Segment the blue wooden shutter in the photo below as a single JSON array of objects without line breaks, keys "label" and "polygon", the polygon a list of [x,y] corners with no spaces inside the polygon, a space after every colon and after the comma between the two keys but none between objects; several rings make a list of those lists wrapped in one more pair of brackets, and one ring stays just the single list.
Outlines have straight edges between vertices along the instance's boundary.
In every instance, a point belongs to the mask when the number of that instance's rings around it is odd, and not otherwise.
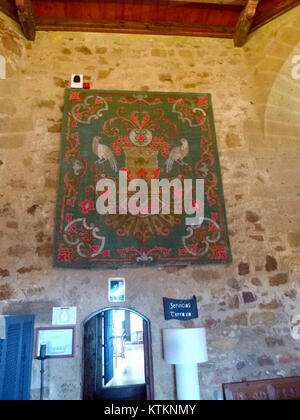
[{"label": "blue wooden shutter", "polygon": [[33,340],[34,322],[34,316],[30,315],[12,316],[5,317],[6,325],[6,340],[0,340],[0,400],[30,400],[30,395],[31,371],[32,367]]},{"label": "blue wooden shutter", "polygon": [[33,342],[34,319],[25,321],[23,324],[22,335],[21,365],[19,387],[19,391],[18,389],[19,394],[18,399],[21,400],[30,400],[31,373],[32,369]]},{"label": "blue wooden shutter", "polygon": [[6,358],[6,354],[7,340],[3,339],[0,339],[0,400],[2,400],[3,391],[4,383],[4,371]]}]

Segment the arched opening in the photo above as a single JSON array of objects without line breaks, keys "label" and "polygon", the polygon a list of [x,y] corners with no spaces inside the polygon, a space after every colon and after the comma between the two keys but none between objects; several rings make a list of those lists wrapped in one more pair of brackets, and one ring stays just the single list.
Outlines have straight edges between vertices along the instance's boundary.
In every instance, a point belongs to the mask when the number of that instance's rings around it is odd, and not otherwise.
[{"label": "arched opening", "polygon": [[110,307],[98,311],[89,316],[84,322],[83,359],[83,400],[153,400],[153,377],[150,321],[143,315],[131,309],[119,307]]}]

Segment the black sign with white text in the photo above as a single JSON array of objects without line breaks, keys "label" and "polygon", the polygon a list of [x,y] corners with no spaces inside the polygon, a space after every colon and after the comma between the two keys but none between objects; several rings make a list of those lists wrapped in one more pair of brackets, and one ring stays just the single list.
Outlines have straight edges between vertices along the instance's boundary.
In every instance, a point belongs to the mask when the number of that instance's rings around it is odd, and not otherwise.
[{"label": "black sign with white text", "polygon": [[163,298],[165,320],[177,319],[180,320],[188,320],[198,318],[197,300],[195,296],[193,296],[193,299],[187,300],[181,300],[175,299]]}]

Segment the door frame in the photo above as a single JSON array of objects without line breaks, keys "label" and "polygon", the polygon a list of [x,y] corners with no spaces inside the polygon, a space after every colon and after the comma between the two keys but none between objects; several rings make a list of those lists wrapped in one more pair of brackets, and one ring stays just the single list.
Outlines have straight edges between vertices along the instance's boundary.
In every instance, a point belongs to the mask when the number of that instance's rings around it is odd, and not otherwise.
[{"label": "door frame", "polygon": [[[144,332],[147,336],[148,348],[146,353],[144,349],[145,367],[145,372],[148,372],[148,375],[145,375],[146,388],[147,392],[147,400],[154,400],[154,384],[153,367],[152,346],[151,321],[146,316],[139,312],[131,308],[127,307],[115,306],[110,307],[106,307],[96,311],[89,315],[82,323],[82,334],[84,337],[84,332],[85,326],[90,320],[100,314],[110,310],[122,310],[129,311],[141,317],[146,323],[147,327],[146,332]],[[82,399],[83,401],[84,391],[84,341],[83,339],[82,346],[82,389],[81,391]]]}]

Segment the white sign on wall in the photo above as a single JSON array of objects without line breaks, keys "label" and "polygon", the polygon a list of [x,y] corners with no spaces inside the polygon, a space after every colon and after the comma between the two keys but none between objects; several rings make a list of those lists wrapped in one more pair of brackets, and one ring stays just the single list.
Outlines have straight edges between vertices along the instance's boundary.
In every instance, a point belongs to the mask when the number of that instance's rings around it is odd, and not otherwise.
[{"label": "white sign on wall", "polygon": [[54,358],[69,357],[74,357],[74,347],[75,327],[55,327],[37,328],[36,337],[36,343],[35,354],[38,358],[40,355],[41,346],[46,344],[46,356]]},{"label": "white sign on wall", "polygon": [[108,281],[108,298],[109,302],[125,302],[125,278],[109,278]]},{"label": "white sign on wall", "polygon": [[75,307],[54,307],[52,313],[52,325],[76,325],[77,315],[77,308]]}]

